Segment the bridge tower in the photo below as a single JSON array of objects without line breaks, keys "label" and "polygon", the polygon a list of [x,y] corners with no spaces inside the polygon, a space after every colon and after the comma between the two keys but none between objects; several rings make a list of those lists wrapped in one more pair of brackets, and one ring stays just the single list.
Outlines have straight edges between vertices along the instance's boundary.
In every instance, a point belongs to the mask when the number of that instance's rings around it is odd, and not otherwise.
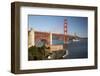
[{"label": "bridge tower", "polygon": [[67,19],[64,19],[64,42],[66,45],[67,41],[67,26],[68,22],[67,24]]}]

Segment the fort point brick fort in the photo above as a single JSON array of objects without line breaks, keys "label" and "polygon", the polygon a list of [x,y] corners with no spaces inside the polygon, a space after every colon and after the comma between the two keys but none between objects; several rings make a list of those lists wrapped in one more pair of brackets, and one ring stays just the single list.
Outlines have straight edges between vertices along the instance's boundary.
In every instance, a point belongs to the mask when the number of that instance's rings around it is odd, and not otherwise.
[{"label": "fort point brick fort", "polygon": [[37,41],[43,39],[47,41],[49,48],[50,46],[50,51],[54,51],[63,50],[64,49],[64,45],[61,44],[57,45],[52,44],[52,36],[55,36],[59,38],[59,40],[65,41],[64,42],[65,45],[67,42],[68,37],[67,36],[67,19],[64,19],[64,34],[56,33],[49,32],[45,32],[35,31],[34,28],[30,29],[28,32],[28,47],[34,46],[36,42]]}]

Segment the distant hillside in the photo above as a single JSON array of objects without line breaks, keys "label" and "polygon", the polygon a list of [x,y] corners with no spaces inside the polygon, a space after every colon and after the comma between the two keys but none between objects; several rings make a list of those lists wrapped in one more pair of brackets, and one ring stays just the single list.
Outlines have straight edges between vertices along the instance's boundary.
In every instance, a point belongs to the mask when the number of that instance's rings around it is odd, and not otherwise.
[{"label": "distant hillside", "polygon": [[72,35],[66,35],[68,36],[68,40],[79,39],[80,37]]}]

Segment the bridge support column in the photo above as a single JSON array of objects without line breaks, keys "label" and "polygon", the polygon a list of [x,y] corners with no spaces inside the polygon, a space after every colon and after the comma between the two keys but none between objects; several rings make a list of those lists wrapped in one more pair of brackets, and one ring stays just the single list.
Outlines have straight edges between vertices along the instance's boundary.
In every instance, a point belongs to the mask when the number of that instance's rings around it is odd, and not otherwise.
[{"label": "bridge support column", "polygon": [[50,45],[52,45],[52,33],[50,33]]},{"label": "bridge support column", "polygon": [[35,45],[35,33],[33,29],[31,29],[28,35],[29,35],[28,38],[28,46],[30,47]]}]

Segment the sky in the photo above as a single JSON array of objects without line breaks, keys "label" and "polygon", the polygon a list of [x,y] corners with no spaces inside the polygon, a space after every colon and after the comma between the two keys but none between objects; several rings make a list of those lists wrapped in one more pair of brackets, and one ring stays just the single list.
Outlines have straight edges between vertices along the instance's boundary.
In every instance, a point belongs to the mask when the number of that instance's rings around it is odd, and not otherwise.
[{"label": "sky", "polygon": [[87,37],[88,35],[88,18],[86,17],[81,17],[67,16],[50,16],[36,15],[29,15],[28,18],[28,26],[29,28],[33,28],[35,31],[48,32],[57,33],[64,34],[64,19],[67,19],[67,25],[68,23],[67,28],[68,31],[67,31],[69,35],[74,35],[75,32],[77,36],[82,37]]}]

